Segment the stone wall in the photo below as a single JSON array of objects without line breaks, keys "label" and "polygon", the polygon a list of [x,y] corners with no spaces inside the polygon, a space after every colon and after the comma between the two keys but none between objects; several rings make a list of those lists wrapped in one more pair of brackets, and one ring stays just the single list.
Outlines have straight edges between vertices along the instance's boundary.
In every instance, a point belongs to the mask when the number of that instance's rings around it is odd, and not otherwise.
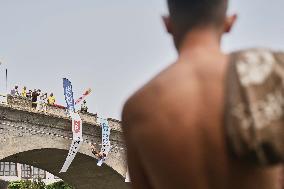
[{"label": "stone wall", "polygon": [[27,109],[31,109],[32,105],[32,101],[20,96],[15,96],[7,95],[7,102],[9,106],[18,107],[18,108]]},{"label": "stone wall", "polygon": [[[63,107],[54,106],[46,105],[46,112],[40,112],[36,110],[32,109],[32,104],[31,100],[27,99],[20,96],[14,96],[8,95],[7,98],[8,106],[14,108],[21,110],[24,110],[30,112],[36,113],[40,115],[46,115],[60,118],[69,119],[65,108]],[[98,125],[98,119],[97,114],[89,113],[79,113],[82,120],[85,123],[93,125]],[[109,125],[112,130],[121,131],[122,131],[121,127],[121,123],[119,120],[111,119],[113,118],[108,118]]]},{"label": "stone wall", "polygon": [[[0,161],[15,162],[31,165],[45,170],[61,178],[79,189],[93,189],[94,185],[98,188],[111,189],[115,188],[120,189],[125,188],[124,178],[126,171],[125,151],[120,149],[113,149],[109,155],[106,163],[101,167],[96,167],[96,160],[90,149],[89,143],[85,140],[71,165],[67,173],[58,174],[66,158],[70,145],[71,141],[69,138],[67,133],[59,129],[51,129],[31,124],[24,124],[0,120]],[[100,138],[95,136],[88,139],[98,142]],[[119,145],[114,140],[111,145]],[[89,136],[84,135],[84,140]],[[62,134],[65,137],[61,137]],[[2,137],[5,140],[1,140]]]},{"label": "stone wall", "polygon": [[120,189],[128,188],[124,181],[124,177],[127,169],[126,160],[126,150],[120,126],[120,121],[108,118],[111,129],[111,133],[110,138],[112,147],[107,160],[103,167],[97,167],[95,158],[90,149],[90,143],[95,143],[99,151],[101,144],[101,129],[97,122],[97,115],[88,113],[86,114],[81,114],[83,121],[83,135],[84,141],[78,153],[67,174],[63,174],[57,175],[65,159],[69,149],[72,138],[72,132],[70,126],[71,122],[70,118],[66,116],[64,108],[52,107],[45,113],[31,109],[25,99],[10,96],[8,105],[0,105],[0,160],[5,161],[17,162],[29,164],[46,170],[62,178],[75,186],[79,186],[78,189],[92,189],[94,185],[99,188],[111,189],[115,188]]},{"label": "stone wall", "polygon": [[122,131],[121,125],[121,121],[114,119],[110,118],[106,119],[108,120],[109,125],[111,129],[115,130]]},{"label": "stone wall", "polygon": [[87,113],[79,113],[82,120],[90,124],[97,124],[98,123],[97,120],[97,114]]},{"label": "stone wall", "polygon": [[[9,95],[8,98],[8,105],[0,105],[0,120],[5,120],[14,122],[24,126],[35,125],[30,129],[43,131],[46,133],[56,133],[56,135],[64,136],[68,138],[72,137],[71,125],[71,121],[70,117],[68,117],[64,108],[57,107],[53,106],[47,106],[47,112],[40,112],[31,108],[31,102],[25,98],[19,97],[13,97]],[[96,143],[98,149],[100,148],[101,138],[101,127],[99,126],[97,114],[87,113],[79,113],[83,121],[83,131],[84,139],[87,143],[89,142]],[[112,150],[118,152],[118,148],[119,149],[125,148],[121,126],[121,121],[109,118],[107,119],[111,129],[110,141],[118,147]],[[117,152],[114,158],[118,157]],[[121,158],[125,155],[120,156]]]},{"label": "stone wall", "polygon": [[47,105],[46,106],[46,112],[51,115],[56,116],[63,117],[67,117],[67,113],[65,108],[60,108],[55,106]]}]

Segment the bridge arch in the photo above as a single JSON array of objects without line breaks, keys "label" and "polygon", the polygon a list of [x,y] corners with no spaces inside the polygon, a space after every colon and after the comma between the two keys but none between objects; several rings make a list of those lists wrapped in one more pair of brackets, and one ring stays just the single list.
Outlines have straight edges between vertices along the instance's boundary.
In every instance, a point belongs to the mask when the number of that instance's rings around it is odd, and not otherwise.
[{"label": "bridge arch", "polygon": [[27,136],[7,139],[5,143],[1,145],[1,150],[0,161],[13,162],[31,165],[47,171],[63,179],[63,180],[79,189],[91,189],[95,188],[110,189],[116,188],[120,189],[127,188],[127,186],[122,175],[109,166],[105,164],[101,167],[96,166],[96,160],[90,153],[88,144],[83,144],[81,150],[76,156],[67,173],[59,173],[69,150],[67,146],[68,141],[58,137],[40,137],[35,135],[33,136]]},{"label": "bridge arch", "polygon": [[68,153],[72,138],[71,121],[61,110],[53,109],[46,113],[42,113],[18,106],[12,105],[0,105],[0,161],[14,162],[31,165],[47,171],[61,178],[78,189],[111,189],[115,188],[120,189],[128,188],[128,184],[123,181],[126,173],[126,168],[125,147],[120,126],[116,120],[108,119],[112,130],[110,141],[113,147],[105,164],[101,167],[97,167],[96,160],[92,154],[90,148],[90,143],[96,143],[98,148],[101,141],[101,129],[97,124],[95,115],[81,115],[83,122],[83,134],[84,142],[69,169],[67,173],[58,174]]}]

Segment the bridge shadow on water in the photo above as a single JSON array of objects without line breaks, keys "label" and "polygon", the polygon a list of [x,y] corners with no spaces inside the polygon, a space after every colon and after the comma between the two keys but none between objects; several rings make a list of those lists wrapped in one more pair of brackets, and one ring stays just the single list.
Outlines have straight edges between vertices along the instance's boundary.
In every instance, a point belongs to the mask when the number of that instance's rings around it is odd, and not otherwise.
[{"label": "bridge shadow on water", "polygon": [[65,150],[52,148],[46,148],[44,149],[38,149],[34,150],[26,151],[9,156],[1,160],[1,161],[18,163],[31,165],[47,171],[59,177],[77,189],[125,189],[130,188],[128,184],[124,182],[124,178],[114,170],[110,167],[105,164],[101,167],[96,166],[96,159],[90,156],[80,153],[78,153],[66,173],[59,173],[62,166],[69,151]]}]

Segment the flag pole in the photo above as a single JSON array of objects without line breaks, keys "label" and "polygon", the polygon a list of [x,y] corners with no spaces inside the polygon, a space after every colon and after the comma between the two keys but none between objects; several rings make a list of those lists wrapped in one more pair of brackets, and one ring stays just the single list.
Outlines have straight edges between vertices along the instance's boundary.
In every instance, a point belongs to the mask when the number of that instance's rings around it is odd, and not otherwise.
[{"label": "flag pole", "polygon": [[8,104],[8,72],[7,67],[5,71],[5,75],[6,89],[6,95],[5,93],[6,97],[6,99],[5,97],[6,101],[6,104]]},{"label": "flag pole", "polygon": [[8,78],[8,72],[6,67],[6,80],[5,78],[6,82],[5,80],[6,84],[6,96],[8,93],[8,80],[7,82]]}]

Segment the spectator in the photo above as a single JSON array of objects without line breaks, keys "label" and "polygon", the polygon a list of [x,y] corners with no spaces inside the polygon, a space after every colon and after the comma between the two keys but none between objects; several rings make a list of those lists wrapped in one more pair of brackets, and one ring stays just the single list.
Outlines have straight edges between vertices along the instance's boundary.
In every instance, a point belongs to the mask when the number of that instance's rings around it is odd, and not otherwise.
[{"label": "spectator", "polygon": [[46,108],[47,98],[47,93],[45,93],[40,96],[39,109],[41,111],[46,112]]},{"label": "spectator", "polygon": [[32,97],[32,90],[29,90],[26,95],[26,96],[30,101]]},{"label": "spectator", "polygon": [[88,112],[88,108],[86,102],[86,100],[84,100],[81,106],[81,112],[83,113],[87,113]]},{"label": "spectator", "polygon": [[11,90],[11,93],[9,93],[13,96],[19,96],[18,87],[19,86],[15,86],[15,88]]},{"label": "spectator", "polygon": [[48,104],[50,105],[54,105],[56,100],[55,99],[54,95],[53,94],[52,92],[48,98]]},{"label": "spectator", "polygon": [[40,94],[40,90],[37,91],[35,88],[34,91],[32,94],[32,108],[36,109],[37,107],[37,99]]},{"label": "spectator", "polygon": [[27,96],[26,87],[23,87],[22,94],[21,92],[22,97],[26,98]]}]

